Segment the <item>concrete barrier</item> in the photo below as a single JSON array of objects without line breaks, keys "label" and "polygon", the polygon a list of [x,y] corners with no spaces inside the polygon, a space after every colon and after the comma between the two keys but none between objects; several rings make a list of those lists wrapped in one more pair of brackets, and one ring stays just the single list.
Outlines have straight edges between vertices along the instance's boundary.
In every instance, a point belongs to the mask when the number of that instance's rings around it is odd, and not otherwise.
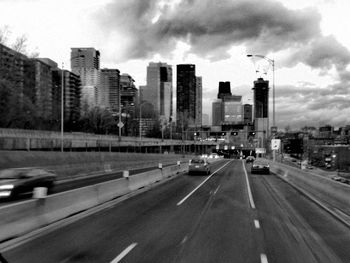
[{"label": "concrete barrier", "polygon": [[154,170],[142,173],[129,176],[129,189],[130,191],[134,191],[141,188],[154,183],[163,179],[162,177],[162,173],[160,169],[155,169],[157,170]]},{"label": "concrete barrier", "polygon": [[94,185],[81,188],[48,196],[44,199],[35,199],[0,207],[0,242],[8,240],[19,236],[39,228],[50,224],[108,201],[159,181],[186,169],[186,164],[166,167],[166,176],[163,176],[161,169],[151,171],[130,176],[127,178],[122,178],[101,183]]},{"label": "concrete barrier", "polygon": [[350,186],[342,183],[336,182],[330,179],[316,174],[312,172],[307,172],[303,170],[293,167],[279,163],[270,162],[271,171],[281,176],[285,179],[291,182],[313,196],[320,201],[330,209],[338,213],[339,210],[349,215],[350,215]]}]

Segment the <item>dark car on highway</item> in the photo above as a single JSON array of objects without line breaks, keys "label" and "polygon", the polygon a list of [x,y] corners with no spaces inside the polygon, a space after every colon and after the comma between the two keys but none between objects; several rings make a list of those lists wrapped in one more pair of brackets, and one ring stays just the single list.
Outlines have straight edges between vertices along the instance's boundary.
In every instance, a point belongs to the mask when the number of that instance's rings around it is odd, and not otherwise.
[{"label": "dark car on highway", "polygon": [[210,166],[210,165],[205,158],[195,157],[189,161],[189,167],[188,174],[193,174],[198,173],[205,174],[209,175],[211,171]]},{"label": "dark car on highway", "polygon": [[38,168],[12,168],[8,169],[0,170],[0,199],[9,199],[15,198],[22,194],[29,193],[33,192],[34,188],[39,187],[46,187],[49,193],[54,185],[56,179],[56,175],[52,172],[44,169]]},{"label": "dark car on highway", "polygon": [[254,161],[251,167],[251,173],[254,174],[270,174],[270,167],[268,162],[264,160],[259,160],[259,159]]},{"label": "dark car on highway", "polygon": [[248,156],[246,159],[246,163],[253,162],[254,162],[255,159],[254,156]]}]

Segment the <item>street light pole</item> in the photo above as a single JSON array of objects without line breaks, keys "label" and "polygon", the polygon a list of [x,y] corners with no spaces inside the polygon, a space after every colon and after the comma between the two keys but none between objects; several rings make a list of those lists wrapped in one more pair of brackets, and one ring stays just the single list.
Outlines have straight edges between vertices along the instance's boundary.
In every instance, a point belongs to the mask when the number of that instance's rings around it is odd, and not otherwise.
[{"label": "street light pole", "polygon": [[61,152],[65,151],[64,150],[64,131],[64,64],[62,61],[62,67],[61,90]]}]

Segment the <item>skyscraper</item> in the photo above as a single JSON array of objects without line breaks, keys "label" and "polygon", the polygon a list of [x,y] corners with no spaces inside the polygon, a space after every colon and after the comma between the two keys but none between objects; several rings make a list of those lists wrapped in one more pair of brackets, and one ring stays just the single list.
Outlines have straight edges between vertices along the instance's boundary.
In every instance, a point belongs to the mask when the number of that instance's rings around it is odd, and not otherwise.
[{"label": "skyscraper", "polygon": [[196,78],[196,118],[195,123],[197,126],[201,126],[202,124],[202,77],[198,76]]},{"label": "skyscraper", "polygon": [[225,124],[242,124],[243,122],[243,113],[242,100],[242,96],[234,95],[224,95],[222,99],[222,119]]},{"label": "skyscraper", "polygon": [[165,120],[169,120],[170,116],[172,116],[172,66],[165,63],[160,62],[158,63],[150,62],[147,68],[147,85],[143,88],[142,95],[142,99],[149,102],[153,104],[156,115],[157,116]]},{"label": "skyscraper", "polygon": [[217,100],[212,103],[212,125],[215,126],[220,126],[222,123],[222,102],[221,100]]},{"label": "skyscraper", "polygon": [[81,80],[82,88],[82,104],[86,104],[90,108],[100,104],[103,108],[106,100],[106,90],[101,89],[100,80],[100,52],[94,48],[71,48],[71,68],[72,72],[80,76]]},{"label": "skyscraper", "polygon": [[269,116],[268,112],[269,108],[268,106],[269,96],[269,82],[264,80],[263,78],[258,78],[254,83],[253,91],[254,93],[254,124],[257,137],[259,141],[259,147],[266,148],[266,139],[269,135],[269,121],[268,116]]},{"label": "skyscraper", "polygon": [[253,122],[252,109],[252,105],[250,104],[244,104],[243,107],[243,114],[244,124],[252,124]]},{"label": "skyscraper", "polygon": [[177,121],[178,125],[184,125],[186,126],[195,124],[196,116],[196,84],[195,65],[191,64],[181,64],[177,66],[177,115]]},{"label": "skyscraper", "polygon": [[225,96],[230,95],[232,95],[231,91],[230,82],[228,81],[224,82],[220,81],[222,82],[219,82],[218,94],[217,98],[220,99],[221,99]]},{"label": "skyscraper", "polygon": [[107,108],[114,112],[118,112],[119,103],[120,81],[120,71],[117,69],[111,69],[103,68],[105,69],[101,69],[101,88],[104,92],[101,94],[104,94],[104,102]]}]

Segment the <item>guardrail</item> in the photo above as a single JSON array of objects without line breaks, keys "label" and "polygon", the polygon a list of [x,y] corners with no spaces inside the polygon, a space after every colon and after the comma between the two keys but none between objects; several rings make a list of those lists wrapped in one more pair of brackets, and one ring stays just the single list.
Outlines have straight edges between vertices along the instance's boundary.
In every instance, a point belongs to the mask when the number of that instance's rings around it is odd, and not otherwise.
[{"label": "guardrail", "polygon": [[323,176],[318,175],[312,172],[307,172],[303,170],[283,164],[275,162],[270,162],[271,171],[275,173],[304,191],[319,201],[330,210],[341,218],[350,226],[350,185],[343,184],[335,181]]},{"label": "guardrail", "polygon": [[171,166],[131,176],[77,189],[48,196],[44,199],[36,199],[1,207],[0,210],[1,215],[0,220],[0,243],[20,236],[27,233],[58,221],[70,216],[117,198],[133,192],[143,187],[149,186],[159,181],[164,180],[177,174],[185,171],[189,168],[187,162],[179,165]]}]

